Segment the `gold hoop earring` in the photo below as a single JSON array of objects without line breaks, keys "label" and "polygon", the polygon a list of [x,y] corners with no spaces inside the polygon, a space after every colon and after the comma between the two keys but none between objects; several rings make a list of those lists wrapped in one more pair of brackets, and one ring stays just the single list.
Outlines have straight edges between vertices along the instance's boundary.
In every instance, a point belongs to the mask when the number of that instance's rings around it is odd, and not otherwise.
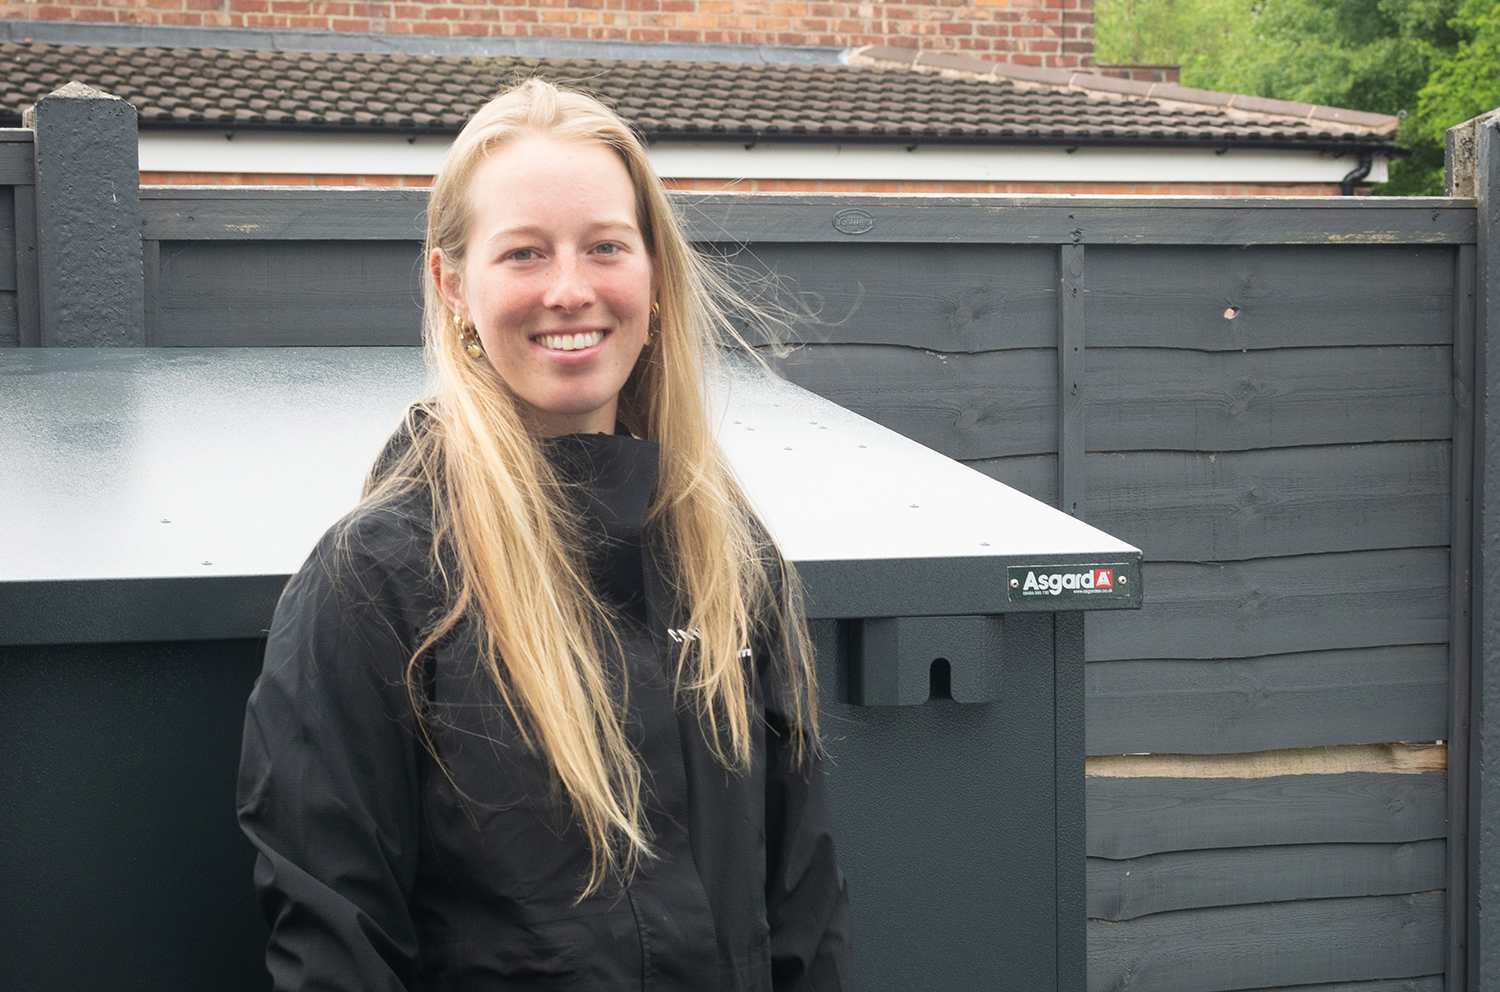
[{"label": "gold hoop earring", "polygon": [[653,302],[651,306],[648,322],[647,332],[645,342],[646,347],[652,345],[656,336],[659,332],[661,327],[660,314],[660,306],[658,302]]},{"label": "gold hoop earring", "polygon": [[482,346],[476,335],[474,325],[465,325],[461,317],[455,313],[453,317],[453,322],[466,354],[471,360],[477,360],[483,357],[484,353]]}]

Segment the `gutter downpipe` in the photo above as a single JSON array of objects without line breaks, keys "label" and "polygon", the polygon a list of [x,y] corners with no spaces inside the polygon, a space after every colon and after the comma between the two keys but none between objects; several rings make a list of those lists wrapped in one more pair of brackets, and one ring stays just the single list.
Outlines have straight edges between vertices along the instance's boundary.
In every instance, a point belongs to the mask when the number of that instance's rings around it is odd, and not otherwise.
[{"label": "gutter downpipe", "polygon": [[1356,182],[1368,176],[1372,169],[1373,155],[1370,151],[1360,152],[1359,165],[1342,178],[1341,185],[1341,196],[1353,196]]}]

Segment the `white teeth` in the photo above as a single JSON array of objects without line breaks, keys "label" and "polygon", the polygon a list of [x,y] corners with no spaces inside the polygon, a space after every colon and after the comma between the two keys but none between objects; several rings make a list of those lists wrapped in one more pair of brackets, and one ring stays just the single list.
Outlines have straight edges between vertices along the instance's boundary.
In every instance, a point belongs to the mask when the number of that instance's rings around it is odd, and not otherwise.
[{"label": "white teeth", "polygon": [[587,333],[544,335],[537,339],[544,347],[553,350],[571,351],[584,349],[597,344],[603,339],[604,334],[601,330]]}]

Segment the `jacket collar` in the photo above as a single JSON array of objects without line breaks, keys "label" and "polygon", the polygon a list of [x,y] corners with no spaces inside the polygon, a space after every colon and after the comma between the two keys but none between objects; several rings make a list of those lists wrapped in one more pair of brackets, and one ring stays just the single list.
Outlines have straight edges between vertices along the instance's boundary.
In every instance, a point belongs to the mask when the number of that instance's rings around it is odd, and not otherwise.
[{"label": "jacket collar", "polygon": [[542,449],[566,487],[577,512],[579,528],[588,544],[585,553],[591,575],[600,596],[623,616],[648,625],[644,571],[647,558],[645,526],[658,476],[659,447],[655,442],[618,434],[572,434],[546,440]]}]

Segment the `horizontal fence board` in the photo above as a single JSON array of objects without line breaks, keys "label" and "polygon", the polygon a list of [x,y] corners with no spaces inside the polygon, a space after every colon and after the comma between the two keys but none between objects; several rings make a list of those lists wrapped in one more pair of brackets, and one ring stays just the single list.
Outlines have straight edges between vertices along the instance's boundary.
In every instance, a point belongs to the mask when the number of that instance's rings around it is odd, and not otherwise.
[{"label": "horizontal fence board", "polygon": [[329,240],[421,241],[425,237],[427,188],[359,188],[143,187],[141,191],[142,237],[160,241]]},{"label": "horizontal fence board", "polygon": [[1088,858],[1088,917],[1113,921],[1128,920],[1152,914],[1186,909],[1327,898],[1414,893],[1444,888],[1446,873],[1446,841],[1429,840],[1403,844],[1333,844],[1291,845],[1161,853],[1127,860]]},{"label": "horizontal fence board", "polygon": [[[840,243],[881,242],[937,243],[1246,245],[1253,244],[1469,244],[1476,240],[1475,212],[1471,201],[1443,198],[1392,200],[1313,198],[1294,203],[1282,198],[964,196],[677,193],[673,195],[691,240],[721,242],[802,241]],[[845,234],[834,224],[837,215],[857,210],[863,234]]]},{"label": "horizontal fence board", "polygon": [[1058,472],[1056,455],[1048,454],[972,460],[966,463],[972,468],[1006,485],[1049,505],[1055,506],[1057,502]]},{"label": "horizontal fence board", "polygon": [[1086,756],[1085,775],[1089,778],[1252,779],[1299,775],[1332,775],[1359,772],[1383,774],[1418,774],[1447,771],[1448,749],[1445,743],[1384,742],[1375,744],[1331,746],[1215,754],[1134,753]]},{"label": "horizontal fence board", "polygon": [[891,344],[948,352],[979,352],[1010,348],[1056,347],[1057,250],[1051,246],[967,245],[817,244],[771,244],[753,246],[730,256],[731,274],[748,295],[789,316],[792,335],[798,341],[821,344]]},{"label": "horizontal fence board", "polygon": [[1451,347],[1316,348],[1217,353],[1162,349],[1106,349],[1090,347],[1087,360],[1087,446],[1089,451],[1148,450],[1222,451],[1295,446],[1438,439],[1451,437],[1452,401]]},{"label": "horizontal fence board", "polygon": [[1088,253],[1088,287],[1085,300],[1090,347],[1179,348],[1211,351],[1353,345],[1451,344],[1453,324],[1455,248],[1444,246],[1342,245],[1291,247],[1280,245],[1251,247],[1102,246]]},{"label": "horizontal fence board", "polygon": [[1189,910],[1116,923],[1091,921],[1088,926],[1089,966],[1087,988],[1092,992],[1207,992],[1432,975],[1445,967],[1444,893],[1425,893]]},{"label": "horizontal fence board", "polygon": [[1212,754],[1396,741],[1427,741],[1448,739],[1448,650],[1446,645],[1412,645],[1293,654],[1229,660],[1146,660],[1095,662],[1085,665],[1086,754],[1167,753]]},{"label": "horizontal fence board", "polygon": [[398,346],[421,344],[421,246],[413,241],[357,242],[297,241],[249,242],[211,242],[165,242],[161,244],[154,343],[159,346]]},{"label": "horizontal fence board", "polygon": [[1317,555],[1216,563],[1147,562],[1143,567],[1144,608],[1137,612],[1092,612],[1085,614],[1087,661],[1135,659],[1207,659],[1395,645],[1442,644],[1448,639],[1449,556],[1445,547]]},{"label": "horizontal fence board", "polygon": [[971,459],[1056,452],[1056,352],[1052,349],[1020,350],[946,355],[913,348],[873,345],[799,347],[777,364],[791,381],[954,459]]},{"label": "horizontal fence board", "polygon": [[1245,990],[1242,992],[1445,992],[1445,978],[1443,974],[1416,977],[1346,983],[1321,983],[1298,986],[1293,991],[1282,987]]},{"label": "horizontal fence board", "polygon": [[[1473,201],[1445,198],[1389,200],[1250,198],[955,196],[800,194],[735,194],[671,192],[689,239],[701,242],[752,242],[1068,244],[1473,244],[1477,238]],[[146,187],[142,190],[143,235],[160,240],[267,238],[407,238],[424,226],[428,189],[275,189],[227,191],[223,188]],[[836,214],[853,209],[868,216],[864,234],[845,234],[833,225]]]},{"label": "horizontal fence board", "polygon": [[1445,545],[1449,542],[1450,444],[1446,441],[1340,446],[1317,446],[1230,452],[1140,452],[1090,454],[1085,460],[1088,500],[1086,517],[1091,524],[1142,549],[1148,560],[1224,560],[1357,550]]},{"label": "horizontal fence board", "polygon": [[1400,774],[1349,772],[1329,775],[1287,775],[1258,778],[1088,778],[1086,782],[1087,855],[1120,860],[1165,852],[1292,844],[1349,843],[1402,843],[1446,837],[1446,790],[1444,773]]}]

